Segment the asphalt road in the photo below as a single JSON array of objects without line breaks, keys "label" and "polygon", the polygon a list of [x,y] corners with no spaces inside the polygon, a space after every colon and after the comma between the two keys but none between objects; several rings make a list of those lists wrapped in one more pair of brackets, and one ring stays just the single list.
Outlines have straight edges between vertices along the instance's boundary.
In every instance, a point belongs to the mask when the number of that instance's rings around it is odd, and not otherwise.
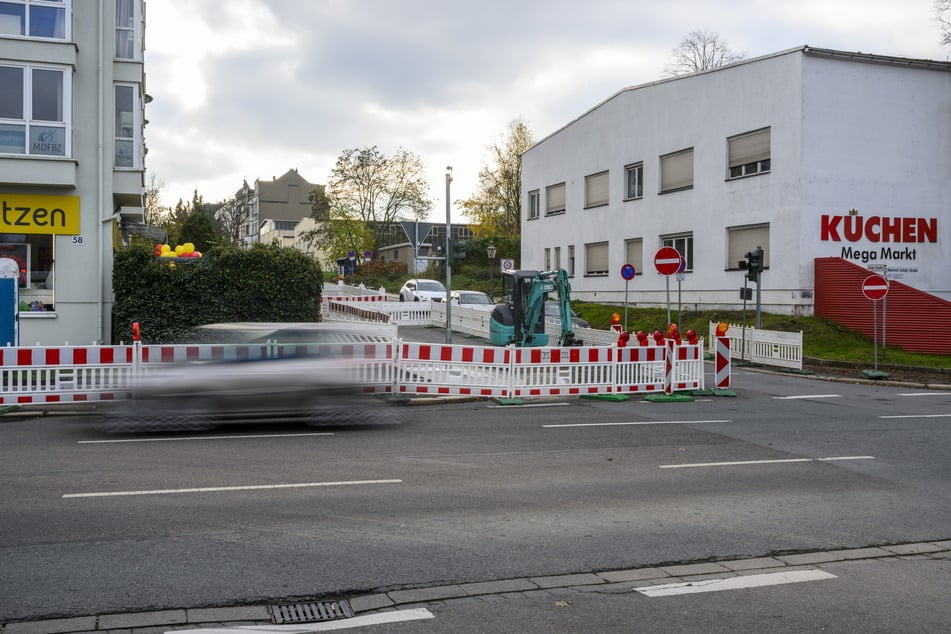
[{"label": "asphalt road", "polygon": [[[740,371],[734,373],[735,398],[698,397],[693,403],[610,402],[593,400],[539,402],[516,407],[477,402],[408,407],[411,419],[402,425],[325,428],[244,427],[189,434],[107,435],[95,430],[89,417],[0,418],[0,621],[188,606],[234,605],[270,599],[339,596],[409,587],[473,582],[941,539],[951,538],[951,426],[951,393],[874,385],[848,385]],[[909,576],[911,586],[950,581],[948,566]],[[611,603],[589,608],[608,618]]]}]

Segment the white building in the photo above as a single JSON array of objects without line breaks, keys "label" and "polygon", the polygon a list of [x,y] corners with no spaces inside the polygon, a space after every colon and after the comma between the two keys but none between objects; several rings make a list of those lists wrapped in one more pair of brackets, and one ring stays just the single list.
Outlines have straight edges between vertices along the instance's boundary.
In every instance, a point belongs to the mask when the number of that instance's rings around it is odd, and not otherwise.
[{"label": "white building", "polygon": [[12,0],[0,2],[0,199],[0,256],[14,257],[21,265],[19,339],[23,345],[85,344],[111,341],[112,277],[113,250],[133,226],[140,226],[143,219],[145,95],[143,73],[143,0],[101,0],[97,3],[77,0]]},{"label": "white building", "polygon": [[[573,298],[610,303],[624,302],[623,264],[633,264],[638,274],[629,284],[629,301],[641,305],[664,305],[667,280],[655,271],[654,256],[661,246],[675,246],[686,260],[681,290],[685,308],[736,308],[745,276],[738,263],[760,244],[766,253],[761,293],[764,311],[788,314],[813,314],[814,258],[834,256],[867,265],[886,265],[891,278],[951,301],[951,63],[844,52],[805,46],[703,72],[623,89],[532,147],[523,156],[522,268],[531,269],[566,268],[572,277]],[[676,301],[677,282],[671,278],[672,301]]]}]

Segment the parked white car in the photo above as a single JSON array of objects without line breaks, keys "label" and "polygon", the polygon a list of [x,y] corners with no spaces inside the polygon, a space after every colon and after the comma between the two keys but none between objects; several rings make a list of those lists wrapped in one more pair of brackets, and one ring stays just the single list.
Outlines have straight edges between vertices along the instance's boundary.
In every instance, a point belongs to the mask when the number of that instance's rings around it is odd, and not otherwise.
[{"label": "parked white car", "polygon": [[430,279],[410,279],[405,282],[399,292],[400,302],[406,302],[413,301],[417,302],[422,301],[432,301],[441,302],[446,300],[446,290],[443,284],[438,281]]},{"label": "parked white car", "polygon": [[486,293],[480,291],[462,290],[454,290],[451,294],[451,300],[453,304],[469,308],[490,311],[494,308],[495,304]]}]

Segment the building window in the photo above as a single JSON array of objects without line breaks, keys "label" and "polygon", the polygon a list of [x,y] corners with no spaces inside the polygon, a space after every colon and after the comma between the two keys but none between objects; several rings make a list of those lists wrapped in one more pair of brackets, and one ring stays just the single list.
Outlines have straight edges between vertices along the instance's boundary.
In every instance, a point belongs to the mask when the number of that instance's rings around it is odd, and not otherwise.
[{"label": "building window", "polygon": [[5,0],[0,3],[0,35],[27,36],[33,38],[69,39],[67,17],[70,13],[70,0]]},{"label": "building window", "polygon": [[567,272],[569,277],[573,277],[575,274],[575,249],[574,245],[568,245],[568,268]]},{"label": "building window", "polygon": [[625,263],[633,266],[637,275],[643,274],[643,241],[641,238],[625,240]]},{"label": "building window", "polygon": [[133,60],[138,59],[138,27],[140,20],[138,14],[139,4],[137,0],[116,0],[115,47],[115,58]]},{"label": "building window", "polygon": [[608,242],[585,244],[585,252],[586,276],[607,276],[609,263],[609,247]]},{"label": "building window", "polygon": [[540,195],[539,190],[535,190],[528,193],[528,220],[537,219],[539,216],[539,211]]},{"label": "building window", "polygon": [[691,272],[693,269],[693,238],[692,233],[679,235],[662,237],[662,246],[675,248],[685,260],[685,272]]},{"label": "building window", "polygon": [[19,284],[20,315],[38,312],[54,311],[53,286],[54,236],[46,234],[0,234],[0,257],[10,258],[17,262],[20,271]]},{"label": "building window", "polygon": [[769,128],[759,130],[728,138],[728,179],[739,178],[770,171],[771,165],[771,132]]},{"label": "building window", "polygon": [[546,215],[552,215],[566,212],[566,207],[565,183],[559,184],[550,186],[546,188]]},{"label": "building window", "polygon": [[637,199],[643,197],[643,162],[625,166],[625,199]]},{"label": "building window", "polygon": [[0,154],[19,154],[53,156],[70,156],[70,135],[68,131],[68,113],[65,106],[69,103],[69,74],[60,69],[0,65],[0,86],[5,87],[0,92]]},{"label": "building window", "polygon": [[561,257],[561,247],[554,247],[554,269],[558,269],[562,268]]},{"label": "building window", "polygon": [[115,90],[115,168],[141,168],[140,154],[138,149],[141,145],[141,137],[140,110],[138,102],[138,86],[133,84],[117,84]]},{"label": "building window", "polygon": [[670,192],[689,188],[693,186],[693,148],[688,149],[665,155],[660,157],[661,181],[660,193]]},{"label": "building window", "polygon": [[544,267],[543,267],[546,271],[551,269],[551,252],[550,248],[545,248],[544,251]]},{"label": "building window", "polygon": [[739,261],[747,259],[744,255],[760,246],[764,249],[763,261],[764,269],[769,267],[769,241],[770,237],[769,224],[763,224],[732,227],[727,229],[728,250],[726,270],[739,270]]},{"label": "building window", "polygon": [[601,206],[609,204],[609,172],[605,171],[600,173],[587,176],[585,179],[585,208]]}]

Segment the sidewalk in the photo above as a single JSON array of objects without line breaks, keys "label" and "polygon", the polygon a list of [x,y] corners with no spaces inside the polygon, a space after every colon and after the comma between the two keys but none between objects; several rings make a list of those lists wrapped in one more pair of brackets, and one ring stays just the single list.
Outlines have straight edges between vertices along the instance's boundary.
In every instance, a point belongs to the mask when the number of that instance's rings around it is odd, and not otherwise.
[{"label": "sidewalk", "polygon": [[[93,615],[69,618],[0,624],[0,634],[88,634],[92,633],[129,634],[155,634],[159,632],[199,632],[209,634],[224,632],[224,628],[240,628],[241,632],[305,634],[324,630],[328,621],[297,621],[292,625],[275,625],[285,621],[271,616],[299,612],[320,613],[323,604],[333,603],[358,618],[369,614],[421,606],[433,602],[481,596],[569,589],[580,592],[601,592],[624,593],[648,586],[677,583],[706,581],[747,575],[796,570],[820,570],[824,564],[857,560],[883,561],[894,558],[916,558],[951,559],[951,539],[939,541],[887,545],[863,548],[790,554],[736,560],[691,562],[621,570],[591,572],[553,576],[531,577],[439,586],[398,589],[387,592],[315,600],[309,603],[283,604],[279,603],[209,608],[189,608],[133,613]],[[332,619],[335,626],[345,626],[348,618]]]}]

